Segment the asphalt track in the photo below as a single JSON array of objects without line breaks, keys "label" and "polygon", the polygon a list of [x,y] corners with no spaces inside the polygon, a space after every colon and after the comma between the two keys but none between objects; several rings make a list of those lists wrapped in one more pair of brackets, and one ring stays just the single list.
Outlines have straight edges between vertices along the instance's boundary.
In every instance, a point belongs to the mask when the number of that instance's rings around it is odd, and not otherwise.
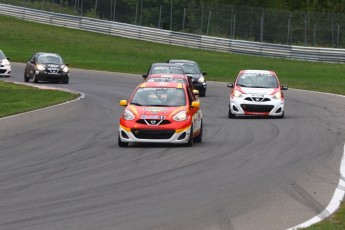
[{"label": "asphalt track", "polygon": [[[204,118],[204,141],[191,148],[167,145],[135,145],[128,148],[118,148],[117,143],[118,120],[123,108],[119,106],[119,100],[128,98],[134,88],[143,79],[138,75],[123,74],[72,69],[70,84],[38,83],[42,86],[67,88],[85,93],[85,98],[73,102],[0,120],[0,230],[7,230],[150,230],[217,230],[286,229],[297,225],[321,213],[329,203],[338,185],[340,174],[340,163],[343,157],[345,134],[345,97],[290,89],[286,93],[286,113],[284,119],[244,118],[229,120],[227,116],[228,90],[225,83],[208,82],[207,96],[200,99]],[[13,76],[6,80],[23,82],[24,64],[13,64]],[[235,77],[229,76],[229,83]]]}]

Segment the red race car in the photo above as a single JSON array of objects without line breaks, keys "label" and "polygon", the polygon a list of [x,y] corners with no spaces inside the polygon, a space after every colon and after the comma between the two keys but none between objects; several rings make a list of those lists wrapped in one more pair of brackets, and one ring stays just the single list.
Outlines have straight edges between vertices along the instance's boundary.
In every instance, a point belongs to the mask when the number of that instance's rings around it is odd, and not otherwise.
[{"label": "red race car", "polygon": [[202,114],[199,101],[192,92],[190,88],[187,84],[176,82],[142,82],[135,90],[131,96],[129,101],[125,100],[120,100],[120,105],[126,107],[120,119],[119,128],[118,145],[121,147],[127,147],[129,143],[165,143],[184,144],[187,146],[192,146],[194,142],[201,142],[203,133]]}]

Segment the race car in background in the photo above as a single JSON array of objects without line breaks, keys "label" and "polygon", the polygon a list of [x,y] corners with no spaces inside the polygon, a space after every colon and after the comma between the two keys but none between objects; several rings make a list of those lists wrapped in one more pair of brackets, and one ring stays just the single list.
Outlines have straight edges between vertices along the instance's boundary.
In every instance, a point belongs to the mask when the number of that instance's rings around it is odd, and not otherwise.
[{"label": "race car in background", "polygon": [[229,97],[228,114],[228,118],[234,118],[239,115],[260,116],[271,116],[280,118],[284,118],[285,107],[284,106],[285,100],[284,95],[282,90],[287,90],[288,86],[281,86],[276,73],[272,71],[262,70],[241,70],[238,75],[234,83],[228,83],[227,87],[231,88]]}]

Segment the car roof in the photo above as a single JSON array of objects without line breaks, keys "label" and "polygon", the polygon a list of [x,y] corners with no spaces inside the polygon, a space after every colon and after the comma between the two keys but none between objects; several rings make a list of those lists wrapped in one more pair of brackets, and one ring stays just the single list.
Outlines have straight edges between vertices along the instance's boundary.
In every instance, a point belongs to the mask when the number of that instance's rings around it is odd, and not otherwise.
[{"label": "car roof", "polygon": [[188,76],[181,74],[152,74],[148,76],[147,79],[152,78],[175,78],[188,79]]},{"label": "car roof", "polygon": [[274,71],[268,70],[242,70],[241,69],[240,74],[267,74],[276,75]]},{"label": "car roof", "polygon": [[47,52],[37,52],[36,55],[50,55],[61,56],[59,54]]},{"label": "car roof", "polygon": [[140,84],[139,84],[138,88],[182,88],[186,87],[185,84],[178,82],[179,83],[175,82],[144,82]]},{"label": "car roof", "polygon": [[187,63],[195,63],[196,65],[196,62],[191,60],[181,59],[173,59],[169,60],[169,63],[172,62]]},{"label": "car roof", "polygon": [[168,66],[181,67],[179,65],[171,63],[154,63],[150,66],[154,67],[152,66],[167,66],[170,67]]}]

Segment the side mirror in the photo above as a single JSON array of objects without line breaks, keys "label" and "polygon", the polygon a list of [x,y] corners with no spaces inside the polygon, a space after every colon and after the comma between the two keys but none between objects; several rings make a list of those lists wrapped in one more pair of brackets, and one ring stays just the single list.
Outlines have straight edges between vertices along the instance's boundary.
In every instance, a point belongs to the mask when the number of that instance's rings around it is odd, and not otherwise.
[{"label": "side mirror", "polygon": [[69,63],[65,63],[66,66],[69,66]]},{"label": "side mirror", "polygon": [[200,102],[198,101],[193,101],[191,105],[192,108],[199,108],[200,106]]},{"label": "side mirror", "polygon": [[288,86],[282,86],[281,89],[284,90],[288,90]]},{"label": "side mirror", "polygon": [[35,64],[35,61],[33,60],[31,60],[30,63]]},{"label": "side mirror", "polygon": [[121,105],[119,106],[127,106],[127,100],[121,100],[119,104]]},{"label": "side mirror", "polygon": [[207,72],[202,72],[202,75],[205,75],[203,76],[207,75]]},{"label": "side mirror", "polygon": [[194,88],[193,93],[195,95],[199,95],[199,90],[195,90]]},{"label": "side mirror", "polygon": [[5,58],[9,61],[11,59],[8,57]]},{"label": "side mirror", "polygon": [[234,86],[234,84],[232,83],[228,83],[227,86],[229,88],[233,88]]},{"label": "side mirror", "polygon": [[142,76],[145,80],[148,76],[148,74],[143,74]]}]

